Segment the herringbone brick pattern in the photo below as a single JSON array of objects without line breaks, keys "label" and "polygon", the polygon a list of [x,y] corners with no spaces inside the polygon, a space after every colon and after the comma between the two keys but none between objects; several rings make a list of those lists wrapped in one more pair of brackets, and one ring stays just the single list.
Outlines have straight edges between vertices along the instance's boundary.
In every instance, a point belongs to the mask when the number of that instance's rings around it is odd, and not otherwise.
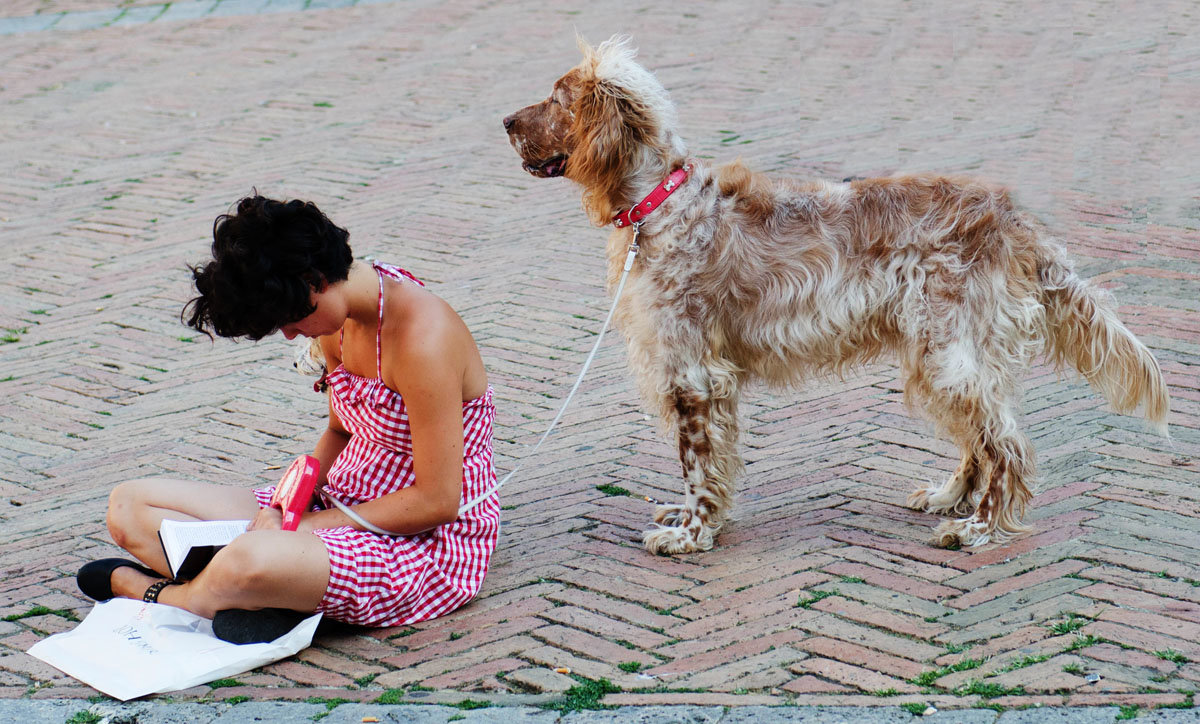
[{"label": "herringbone brick pattern", "polygon": [[956,453],[905,412],[892,366],[876,365],[846,380],[816,380],[802,391],[753,391],[742,405],[746,470],[735,519],[710,554],[653,558],[637,544],[653,505],[679,494],[673,446],[640,408],[614,335],[557,432],[504,491],[505,530],[482,596],[452,616],[400,630],[327,629],[299,656],[240,677],[240,686],[188,690],[181,698],[377,698],[387,689],[409,701],[562,692],[588,677],[615,684],[605,703],[933,703],[940,707],[1073,703],[1189,706],[1200,678],[1200,263],[1200,145],[1192,128],[1200,97],[1200,27],[1187,1],[1136,3],[705,3],[686,8],[599,1],[575,11],[535,3],[395,2],[324,10],[164,19],[90,30],[69,30],[71,12],[116,6],[98,0],[5,2],[4,17],[67,12],[53,30],[9,35],[0,44],[0,520],[0,697],[68,697],[93,693],[22,652],[88,610],[71,577],[82,562],[115,551],[103,527],[106,492],[118,481],[148,475],[193,477],[247,486],[270,481],[291,456],[311,449],[325,404],[290,367],[290,347],[278,338],[254,344],[198,339],[177,321],[188,290],[185,264],[203,258],[212,218],[254,187],[269,195],[309,197],[351,230],[355,251],[406,265],[459,310],[480,342],[499,401],[498,461],[509,470],[555,414],[607,311],[601,252],[605,232],[588,226],[569,183],[528,178],[503,138],[501,116],[540,97],[575,59],[574,30],[595,41],[628,30],[674,96],[692,152],[797,176],[836,177],[925,170],[972,174],[1012,186],[1021,202],[1057,229],[1085,272],[1112,290],[1130,327],[1157,352],[1172,391],[1171,441],[1111,412],[1084,384],[1040,366],[1029,374],[1025,422],[1038,447],[1043,483],[1031,514],[1035,534],[1007,546],[948,552],[926,544],[934,518],[903,507],[908,490],[951,472]]}]

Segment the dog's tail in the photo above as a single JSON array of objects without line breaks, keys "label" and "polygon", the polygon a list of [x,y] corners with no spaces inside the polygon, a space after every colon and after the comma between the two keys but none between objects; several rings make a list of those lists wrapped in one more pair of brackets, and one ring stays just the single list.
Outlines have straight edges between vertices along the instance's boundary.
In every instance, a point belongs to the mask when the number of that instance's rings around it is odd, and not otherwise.
[{"label": "dog's tail", "polygon": [[1056,248],[1038,265],[1046,317],[1048,354],[1060,368],[1069,363],[1106,397],[1119,413],[1131,414],[1144,404],[1143,414],[1159,433],[1167,436],[1168,392],[1158,363],[1148,348],[1135,337],[1117,317],[1110,295],[1076,275],[1062,254]]}]

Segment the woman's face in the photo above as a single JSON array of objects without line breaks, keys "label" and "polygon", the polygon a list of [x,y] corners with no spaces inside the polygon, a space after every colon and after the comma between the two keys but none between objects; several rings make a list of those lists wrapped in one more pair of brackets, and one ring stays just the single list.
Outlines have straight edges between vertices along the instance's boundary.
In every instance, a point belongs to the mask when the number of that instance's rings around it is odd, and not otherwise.
[{"label": "woman's face", "polygon": [[334,286],[325,285],[323,291],[310,291],[310,303],[315,306],[315,310],[307,316],[297,321],[283,325],[280,329],[286,339],[291,340],[298,336],[314,338],[334,333],[342,327],[347,317],[347,308],[345,302]]}]

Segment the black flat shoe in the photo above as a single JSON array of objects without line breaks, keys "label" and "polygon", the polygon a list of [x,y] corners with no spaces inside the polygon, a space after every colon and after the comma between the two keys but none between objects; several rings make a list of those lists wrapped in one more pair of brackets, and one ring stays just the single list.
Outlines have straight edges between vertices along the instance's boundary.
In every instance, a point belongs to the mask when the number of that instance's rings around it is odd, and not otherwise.
[{"label": "black flat shoe", "polygon": [[236,644],[264,643],[273,641],[291,631],[298,624],[313,614],[286,609],[272,608],[256,610],[230,609],[217,612],[212,621],[214,635],[221,640]]},{"label": "black flat shoe", "polygon": [[120,558],[107,558],[84,564],[79,570],[76,578],[77,584],[81,592],[96,601],[105,601],[114,597],[111,585],[111,575],[118,567],[131,567],[149,576],[161,578],[160,574],[134,561]]}]

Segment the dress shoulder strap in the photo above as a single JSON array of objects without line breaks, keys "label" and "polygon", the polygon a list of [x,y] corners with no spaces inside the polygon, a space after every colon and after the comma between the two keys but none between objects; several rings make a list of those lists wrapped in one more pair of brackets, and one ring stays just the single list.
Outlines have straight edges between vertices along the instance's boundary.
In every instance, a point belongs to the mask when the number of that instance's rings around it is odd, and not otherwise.
[{"label": "dress shoulder strap", "polygon": [[376,345],[377,375],[382,381],[382,344],[381,340],[383,320],[384,284],[384,276],[399,281],[407,280],[424,288],[424,283],[414,275],[400,267],[372,260],[371,263],[379,278],[378,315],[378,321]]},{"label": "dress shoulder strap", "polygon": [[384,290],[384,274],[378,263],[372,262],[373,267],[377,273],[379,285],[378,300],[377,304],[378,308],[378,315],[376,341],[376,350],[377,376],[381,383],[383,382],[382,375],[382,346],[381,341],[382,337]]}]

